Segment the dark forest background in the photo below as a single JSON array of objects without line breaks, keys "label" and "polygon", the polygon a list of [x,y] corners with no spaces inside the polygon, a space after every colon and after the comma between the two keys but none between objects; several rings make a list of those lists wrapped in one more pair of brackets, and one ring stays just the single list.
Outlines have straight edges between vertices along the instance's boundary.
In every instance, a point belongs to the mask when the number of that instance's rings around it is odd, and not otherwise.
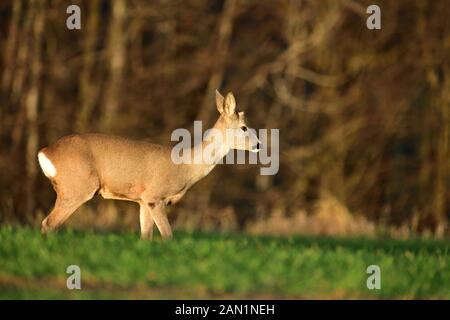
[{"label": "dark forest background", "polygon": [[[276,176],[261,176],[256,165],[221,165],[193,188],[179,204],[170,210],[169,218],[180,228],[241,231],[259,233],[371,234],[378,233],[449,235],[450,203],[450,1],[430,1],[282,0],[278,1],[238,0],[141,1],[133,0],[52,0],[1,0],[0,10],[0,224],[23,223],[37,225],[53,205],[55,194],[37,164],[36,151],[64,135],[76,132],[105,132],[170,144],[170,132],[181,127],[191,129],[194,120],[202,120],[210,124],[218,117],[214,102],[214,90],[233,91],[240,109],[245,110],[253,128],[280,128],[280,170]],[[129,203],[97,200],[80,208],[70,222],[73,226],[95,228],[138,228],[138,206]],[[66,9],[71,3],[81,6],[82,30],[68,30]],[[381,8],[382,30],[368,30],[366,7],[377,3]]]}]

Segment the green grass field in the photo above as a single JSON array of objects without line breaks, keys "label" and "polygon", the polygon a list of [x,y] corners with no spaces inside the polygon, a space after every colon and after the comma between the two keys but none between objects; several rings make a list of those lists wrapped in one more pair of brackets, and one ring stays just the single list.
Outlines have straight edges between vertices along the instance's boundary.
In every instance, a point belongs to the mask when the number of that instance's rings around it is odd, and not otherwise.
[{"label": "green grass field", "polygon": [[[120,299],[139,298],[157,299],[182,298],[315,298],[324,299],[347,298],[450,298],[450,241],[418,240],[339,239],[333,238],[301,237],[282,238],[225,234],[185,233],[181,232],[175,233],[173,241],[163,242],[158,238],[153,242],[141,241],[136,233],[99,233],[64,230],[43,238],[38,230],[26,228],[0,228],[0,299],[17,298],[116,298]],[[80,266],[82,290],[68,290],[66,286],[66,267],[74,264]],[[366,285],[367,276],[366,267],[373,264],[381,267],[381,290],[369,290]]]}]

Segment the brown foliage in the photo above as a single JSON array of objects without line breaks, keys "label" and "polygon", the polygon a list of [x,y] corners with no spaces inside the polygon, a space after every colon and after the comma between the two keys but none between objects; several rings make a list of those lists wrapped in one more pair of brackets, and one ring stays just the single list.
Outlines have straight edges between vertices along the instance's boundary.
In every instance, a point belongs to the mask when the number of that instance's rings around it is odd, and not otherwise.
[{"label": "brown foliage", "polygon": [[[37,211],[48,211],[54,197],[49,184],[36,168],[36,150],[66,134],[75,132],[102,131],[169,143],[171,130],[180,127],[190,128],[193,119],[211,121],[215,116],[213,89],[234,90],[239,105],[257,128],[280,128],[280,172],[274,177],[261,177],[256,166],[221,166],[192,190],[174,211],[176,218],[191,214],[202,221],[212,214],[231,210],[236,216],[232,227],[250,228],[252,221],[268,218],[276,211],[287,217],[302,212],[313,214],[325,195],[332,195],[349,215],[359,216],[378,224],[409,225],[416,233],[429,229],[441,235],[447,232],[450,215],[450,110],[450,9],[448,1],[378,1],[382,11],[382,30],[367,30],[365,9],[370,1],[337,0],[321,1],[303,0],[259,1],[255,0],[129,1],[41,1],[7,0],[0,3],[1,94],[0,100],[0,221],[32,221]],[[82,9],[82,30],[72,32],[65,27],[66,6],[78,3]]]}]

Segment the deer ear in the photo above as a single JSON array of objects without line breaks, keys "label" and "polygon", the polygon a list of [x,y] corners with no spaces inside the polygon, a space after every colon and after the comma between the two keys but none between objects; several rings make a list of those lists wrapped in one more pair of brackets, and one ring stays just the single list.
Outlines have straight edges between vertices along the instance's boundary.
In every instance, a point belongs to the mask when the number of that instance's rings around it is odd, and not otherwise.
[{"label": "deer ear", "polygon": [[223,112],[224,106],[223,108],[224,102],[224,98],[216,88],[215,94],[216,92],[216,102],[217,110],[218,110],[221,115]]},{"label": "deer ear", "polygon": [[225,100],[224,109],[225,113],[229,116],[233,115],[235,112],[236,106],[236,102],[234,96],[230,91],[226,96]]}]

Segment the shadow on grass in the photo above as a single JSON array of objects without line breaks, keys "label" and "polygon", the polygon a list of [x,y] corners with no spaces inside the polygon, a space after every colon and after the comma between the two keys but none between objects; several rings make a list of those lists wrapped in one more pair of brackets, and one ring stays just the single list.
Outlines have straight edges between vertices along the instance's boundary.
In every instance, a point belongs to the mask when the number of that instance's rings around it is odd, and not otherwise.
[{"label": "shadow on grass", "polygon": [[311,236],[301,235],[285,237],[281,236],[267,236],[261,235],[255,236],[251,236],[243,234],[225,233],[191,232],[179,231],[175,233],[175,239],[178,236],[189,236],[197,240],[226,239],[230,239],[246,241],[249,243],[266,244],[276,242],[281,245],[286,245],[300,247],[317,247],[321,249],[336,249],[342,247],[352,251],[365,250],[381,250],[388,253],[396,253],[408,251],[415,253],[423,252],[426,253],[450,253],[450,240],[441,239],[417,238],[406,239],[378,238],[352,237]]},{"label": "shadow on grass", "polygon": [[[298,248],[307,247],[316,247],[320,249],[324,249],[333,250],[339,248],[345,248],[352,251],[365,250],[381,250],[387,253],[398,253],[408,251],[415,253],[423,252],[433,254],[433,253],[446,254],[450,253],[450,239],[413,238],[407,239],[395,239],[387,237],[378,237],[374,238],[362,237],[340,237],[299,235],[293,236],[251,235],[240,233],[219,232],[191,231],[175,230],[173,239],[168,241],[176,242],[187,237],[193,240],[210,241],[233,240],[242,241],[250,244],[261,245],[275,243],[279,245],[294,246]],[[129,240],[135,239],[140,241],[138,232],[128,231],[92,230],[67,229],[63,228],[54,232],[65,237],[75,237],[80,239],[96,235],[101,236],[119,236]],[[23,226],[5,227],[12,232],[25,232],[35,235],[40,234],[38,229],[27,226]],[[163,242],[155,228],[153,241],[158,242]],[[40,235],[44,240],[47,235]]]}]

